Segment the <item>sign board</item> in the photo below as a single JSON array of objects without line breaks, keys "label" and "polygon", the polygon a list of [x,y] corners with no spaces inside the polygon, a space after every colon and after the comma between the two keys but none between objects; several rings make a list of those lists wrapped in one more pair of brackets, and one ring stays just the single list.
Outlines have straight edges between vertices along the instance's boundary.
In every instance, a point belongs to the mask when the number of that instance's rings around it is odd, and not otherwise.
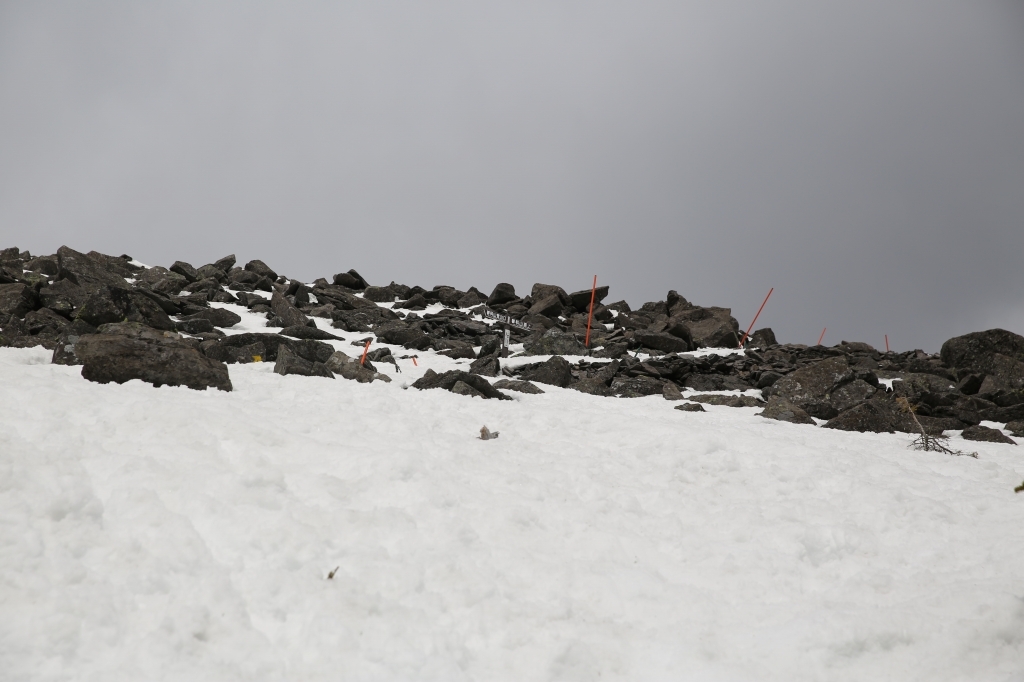
[{"label": "sign board", "polygon": [[509,348],[510,344],[510,329],[506,328],[504,331],[504,336],[503,345],[505,349]]},{"label": "sign board", "polygon": [[495,320],[498,322],[511,326],[528,331],[531,329],[529,323],[515,319],[507,315],[497,313],[490,310],[485,310],[484,315],[486,318]]}]

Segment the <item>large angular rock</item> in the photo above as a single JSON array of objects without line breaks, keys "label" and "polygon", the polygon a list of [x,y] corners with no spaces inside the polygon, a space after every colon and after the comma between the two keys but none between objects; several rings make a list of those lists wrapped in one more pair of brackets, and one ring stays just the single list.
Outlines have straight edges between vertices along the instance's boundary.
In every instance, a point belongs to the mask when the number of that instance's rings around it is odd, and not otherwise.
[{"label": "large angular rock", "polygon": [[450,391],[460,381],[472,387],[479,392],[486,398],[504,400],[512,400],[509,396],[503,394],[492,386],[487,380],[480,376],[457,370],[448,371],[441,374],[428,370],[424,376],[412,384],[412,387],[423,390],[439,388]]},{"label": "large angular rock", "polygon": [[14,283],[10,284],[0,284],[0,315],[13,315],[22,319],[29,312],[38,307],[39,300],[34,288],[21,283]]},{"label": "large angular rock", "polygon": [[552,293],[542,298],[536,299],[529,311],[529,315],[539,315],[551,318],[557,318],[560,314],[564,307],[564,303],[557,294]]},{"label": "large angular rock", "polygon": [[77,317],[90,324],[97,327],[104,324],[126,321],[131,305],[131,292],[127,289],[122,287],[102,286],[94,289],[78,312]]},{"label": "large angular rock", "polygon": [[767,391],[770,396],[779,396],[798,406],[812,416],[822,419],[830,419],[838,415],[840,411],[829,401],[832,391],[853,380],[855,375],[848,365],[846,358],[841,356],[822,360],[797,370],[779,379]]},{"label": "large angular rock", "polygon": [[798,424],[805,424],[816,425],[814,419],[798,406],[779,396],[773,396],[768,399],[767,407],[758,415],[766,418]]},{"label": "large angular rock", "polygon": [[332,327],[351,332],[367,332],[389,323],[400,319],[399,315],[388,309],[375,306],[371,309],[347,310],[337,310],[331,313]]},{"label": "large angular rock", "polygon": [[834,390],[829,395],[829,400],[836,409],[841,412],[869,399],[877,392],[877,388],[861,379],[855,379],[855,380],[845,384]]},{"label": "large angular rock", "polygon": [[670,318],[684,322],[689,329],[696,347],[717,347],[736,348],[739,343],[739,324],[731,315],[731,309],[714,307],[701,307],[681,308],[677,306],[670,309]]},{"label": "large angular rock", "polygon": [[970,373],[986,376],[978,392],[989,392],[1000,389],[1014,390],[1024,388],[1024,337],[1002,329],[992,329],[985,331],[972,333],[946,340],[941,349],[940,356],[943,363],[961,371],[960,376]]},{"label": "large angular rock", "polygon": [[1010,431],[1013,436],[1020,437],[1024,437],[1024,421],[1010,421],[1005,424],[1006,429]]},{"label": "large angular rock", "polygon": [[351,357],[340,351],[335,351],[326,363],[326,367],[343,378],[361,383],[370,383],[375,380],[379,380],[389,383],[390,378],[365,365],[361,365],[358,359]]},{"label": "large angular rock", "polygon": [[684,339],[670,333],[662,332],[636,331],[633,338],[636,343],[645,348],[657,350],[666,353],[671,353],[686,352],[691,350],[690,344]]},{"label": "large angular rock", "polygon": [[47,286],[42,287],[38,293],[41,306],[46,307],[63,316],[70,318],[75,310],[83,305],[88,297],[88,292],[81,287],[68,280],[58,280]]},{"label": "large angular rock", "polygon": [[408,326],[403,323],[395,323],[382,327],[376,330],[376,334],[379,339],[385,343],[400,345],[407,348],[422,350],[429,346],[431,341],[430,337],[425,334],[421,328],[413,326]]},{"label": "large angular rock", "polygon": [[700,394],[690,396],[686,399],[699,403],[719,406],[736,407],[765,407],[767,403],[753,396],[741,395]]},{"label": "large angular rock", "polygon": [[642,397],[652,395],[661,395],[663,392],[664,381],[647,376],[642,375],[635,377],[631,377],[619,376],[612,380],[610,388],[611,393],[623,398],[629,398]]},{"label": "large angular rock", "polygon": [[261,260],[251,260],[244,266],[244,270],[253,273],[259,277],[267,277],[270,281],[276,281],[279,275]]},{"label": "large angular rock", "polygon": [[214,262],[212,265],[223,273],[227,273],[236,263],[236,258],[233,253]]},{"label": "large angular rock", "polygon": [[242,318],[237,314],[222,308],[215,308],[211,307],[181,318],[184,320],[199,319],[208,320],[214,327],[228,328],[232,327],[240,322]]},{"label": "large angular rock", "polygon": [[562,387],[568,386],[572,378],[570,363],[562,357],[556,355],[548,360],[522,372],[520,376],[521,380],[542,383]]},{"label": "large angular rock", "polygon": [[315,377],[335,378],[333,374],[323,362],[312,362],[293,353],[288,347],[284,346],[279,349],[274,369],[275,373],[282,375],[295,375]]},{"label": "large angular rock", "polygon": [[683,386],[699,391],[745,390],[751,387],[748,383],[738,377],[733,375],[711,374],[698,374],[694,373],[686,377],[683,381]]},{"label": "large angular rock", "polygon": [[763,328],[755,331],[751,334],[747,341],[749,347],[765,349],[771,346],[777,345],[777,341],[772,328]]},{"label": "large angular rock", "polygon": [[333,279],[335,285],[346,287],[355,290],[363,290],[369,286],[365,279],[361,275],[353,269],[346,272],[336,274]]},{"label": "large angular rock", "polygon": [[517,299],[513,285],[506,283],[498,283],[486,301],[487,306],[500,305]]},{"label": "large angular rock", "polygon": [[490,377],[498,376],[501,370],[497,353],[492,355],[479,358],[473,361],[470,366],[470,373]]},{"label": "large angular rock", "polygon": [[189,283],[196,281],[199,277],[196,269],[189,263],[181,261],[175,261],[169,268],[170,272],[180,275]]},{"label": "large angular rock", "polygon": [[309,324],[309,318],[293,305],[279,292],[275,291],[272,295],[270,305],[273,312],[282,322],[284,327],[299,326],[305,326]]},{"label": "large angular rock", "polygon": [[[135,277],[138,285],[169,296],[176,295],[201,279],[196,270],[184,263],[177,262],[174,266],[179,266],[179,270],[190,273],[194,278],[189,279],[177,271],[169,270],[159,266],[147,269]],[[217,286],[215,281],[212,286]]]},{"label": "large angular rock", "polygon": [[494,388],[506,390],[510,390],[527,394],[541,394],[545,393],[544,391],[529,381],[506,379],[502,379],[493,384]]},{"label": "large angular rock", "polygon": [[287,347],[295,354],[311,362],[325,363],[334,352],[334,348],[329,344],[314,340],[302,340],[292,339],[278,334],[264,333],[242,333],[202,342],[199,349],[210,358],[229,363],[254,362],[253,356],[259,356],[261,361],[276,361],[280,347]]},{"label": "large angular rock", "polygon": [[279,334],[299,339],[311,339],[323,341],[332,340],[343,340],[342,338],[320,329],[316,327],[308,326],[293,326],[282,329]]},{"label": "large angular rock", "polygon": [[823,427],[834,429],[859,432],[892,433],[897,431],[907,433],[916,433],[918,429],[911,416],[903,412],[894,401],[885,399],[874,399],[859,404],[849,409],[828,421]]},{"label": "large angular rock", "polygon": [[[226,364],[205,356],[185,341],[170,332],[160,332],[138,325],[127,333],[103,333],[79,337],[74,345],[74,353],[83,364],[82,377],[100,383],[124,383],[136,378],[156,386],[185,386],[199,390],[211,387],[226,391],[232,390]],[[116,331],[108,327],[103,332]]]},{"label": "large angular rock", "polygon": [[[582,312],[587,312],[591,303],[592,289],[588,289],[575,292],[568,295],[569,301],[573,308]],[[594,292],[594,305],[596,309],[601,302],[606,298],[609,292],[609,286],[603,285],[596,288]]]},{"label": "large angular rock", "polygon": [[67,279],[90,292],[105,286],[124,288],[126,284],[125,278],[107,269],[107,264],[98,262],[87,255],[76,251],[66,246],[61,246],[56,253],[59,268],[58,279]]},{"label": "large angular rock", "polygon": [[1004,434],[1000,430],[979,425],[965,427],[960,435],[966,440],[985,442],[1002,443],[1016,445],[1016,442]]},{"label": "large angular rock", "polygon": [[528,341],[524,346],[524,355],[587,355],[587,349],[578,339],[575,334],[567,333],[556,327],[552,327],[539,336]]}]

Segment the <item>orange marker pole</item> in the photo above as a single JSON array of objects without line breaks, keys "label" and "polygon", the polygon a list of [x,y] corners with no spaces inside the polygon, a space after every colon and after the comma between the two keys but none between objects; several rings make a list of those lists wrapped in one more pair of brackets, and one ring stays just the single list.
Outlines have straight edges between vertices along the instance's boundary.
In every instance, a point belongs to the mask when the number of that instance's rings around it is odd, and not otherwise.
[{"label": "orange marker pole", "polygon": [[890,352],[888,339],[887,334],[885,335],[886,351],[887,353]]},{"label": "orange marker pole", "polygon": [[748,329],[744,334],[739,344],[739,348],[743,348],[745,342],[756,321],[772,293],[774,289],[773,286],[768,293],[762,304],[756,314],[751,324]]},{"label": "orange marker pole", "polygon": [[596,287],[597,277],[595,274],[593,282],[591,301],[589,309],[587,329],[585,341],[585,347],[589,347],[589,342],[594,305],[596,294]]},{"label": "orange marker pole", "polygon": [[816,345],[821,345],[821,343],[827,329],[827,327],[823,329],[823,330]]},{"label": "orange marker pole", "polygon": [[360,362],[360,365],[364,365],[369,347],[371,342],[369,339],[366,343]]},{"label": "orange marker pole", "polygon": [[411,359],[412,359],[414,363],[415,364],[413,365],[418,367],[418,363],[416,358],[414,355]]}]

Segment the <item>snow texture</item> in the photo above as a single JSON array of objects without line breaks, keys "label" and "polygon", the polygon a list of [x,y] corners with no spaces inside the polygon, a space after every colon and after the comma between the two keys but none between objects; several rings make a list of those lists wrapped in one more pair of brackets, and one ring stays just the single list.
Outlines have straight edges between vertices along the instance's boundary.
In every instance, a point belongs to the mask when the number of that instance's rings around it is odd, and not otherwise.
[{"label": "snow texture", "polygon": [[[980,452],[979,460],[909,450],[907,434],[857,434],[765,420],[754,409],[706,406],[707,413],[682,413],[660,397],[615,400],[544,385],[544,395],[514,394],[510,403],[405,388],[425,371],[469,366],[429,352],[378,367],[394,379],[390,384],[275,375],[269,362],[229,366],[234,392],[85,382],[78,367],[50,365],[48,350],[2,348],[0,354],[0,677],[4,680],[669,680],[1024,680],[1024,496],[1012,492],[1024,477],[1022,448],[952,439],[957,448]],[[234,305],[223,305],[244,318],[230,333],[267,330],[263,318]],[[483,424],[501,432],[500,440],[480,440]],[[367,335],[342,333],[341,350]]]}]

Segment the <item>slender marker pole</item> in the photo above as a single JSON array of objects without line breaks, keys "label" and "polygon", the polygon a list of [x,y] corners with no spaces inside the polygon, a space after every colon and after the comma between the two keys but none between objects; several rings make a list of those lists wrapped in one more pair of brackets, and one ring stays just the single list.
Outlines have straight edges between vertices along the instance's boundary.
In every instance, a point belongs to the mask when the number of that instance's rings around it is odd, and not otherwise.
[{"label": "slender marker pole", "polygon": [[821,345],[821,343],[827,329],[827,327],[823,329],[823,330],[816,345]]},{"label": "slender marker pole", "polygon": [[887,353],[890,352],[888,339],[887,334],[885,335],[886,351]]},{"label": "slender marker pole", "polygon": [[364,365],[369,347],[371,342],[369,339],[366,343],[360,362],[360,365]]},{"label": "slender marker pole", "polygon": [[756,321],[764,307],[768,299],[771,295],[774,289],[773,287],[772,287],[761,305],[748,329],[744,334],[739,344],[739,348],[743,348],[745,342]]},{"label": "slender marker pole", "polygon": [[596,292],[597,274],[594,276],[591,300],[589,309],[587,329],[585,341],[585,347],[589,348],[589,342],[591,327]]},{"label": "slender marker pole", "polygon": [[412,359],[414,363],[415,364],[413,365],[418,367],[418,363],[415,355],[414,357],[413,355]]}]

